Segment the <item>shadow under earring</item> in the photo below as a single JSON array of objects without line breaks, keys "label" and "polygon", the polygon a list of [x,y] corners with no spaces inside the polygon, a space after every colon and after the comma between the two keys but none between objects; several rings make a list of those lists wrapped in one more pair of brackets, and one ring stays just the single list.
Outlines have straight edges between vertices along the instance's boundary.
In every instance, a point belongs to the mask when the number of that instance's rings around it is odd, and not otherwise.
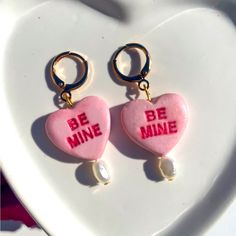
[{"label": "shadow under earring", "polygon": [[[106,184],[110,182],[110,175],[104,162],[100,160],[105,148],[110,132],[110,115],[108,106],[102,99],[96,96],[87,96],[75,104],[72,100],[72,96],[71,91],[77,89],[83,85],[87,79],[88,69],[88,63],[83,57],[76,53],[68,51],[60,54],[53,59],[50,70],[51,74],[51,78],[56,87],[59,89],[61,99],[67,104],[68,108],[58,110],[50,114],[46,121],[45,128],[46,128],[46,132],[50,140],[61,150],[77,158],[94,162],[92,167],[95,178],[101,183]],[[56,73],[56,66],[59,61],[67,57],[80,61],[84,67],[84,71],[81,79],[73,84],[67,84],[61,79],[60,79]]]},{"label": "shadow under earring", "polygon": [[[180,95],[173,93],[164,94],[156,98],[151,98],[149,90],[149,83],[145,78],[148,74],[150,70],[150,66],[151,62],[149,54],[145,47],[136,43],[130,43],[118,49],[115,54],[112,62],[114,73],[122,80],[132,83],[137,83],[139,90],[144,91],[147,98],[147,100],[142,99],[138,99],[128,102],[123,108],[121,112],[121,119],[123,128],[129,137],[137,144],[156,155],[158,159],[158,165],[157,167],[161,175],[169,180],[173,180],[176,174],[176,171],[174,163],[172,159],[165,157],[169,152],[179,141],[187,125],[188,119],[188,111],[186,102]],[[138,75],[131,76],[127,76],[120,72],[117,62],[117,58],[123,50],[132,49],[139,49],[146,55],[146,61],[143,68]]]}]

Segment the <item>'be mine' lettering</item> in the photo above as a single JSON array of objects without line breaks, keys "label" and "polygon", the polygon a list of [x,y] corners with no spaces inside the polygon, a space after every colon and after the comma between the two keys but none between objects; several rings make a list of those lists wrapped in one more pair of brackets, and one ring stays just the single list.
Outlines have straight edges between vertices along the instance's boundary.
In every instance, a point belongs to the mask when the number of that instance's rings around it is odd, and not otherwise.
[{"label": "'be mine' lettering", "polygon": [[174,134],[178,132],[177,126],[177,122],[175,121],[170,121],[166,120],[168,119],[166,112],[166,107],[162,107],[154,110],[146,110],[145,113],[144,111],[146,120],[148,123],[148,125],[140,127],[140,130],[141,138],[144,139],[150,138],[156,136],[167,135]]},{"label": "'be mine' lettering", "polygon": [[99,124],[98,123],[96,124],[90,125],[90,123],[85,113],[82,113],[66,121],[67,125],[68,125],[70,130],[74,132],[68,137],[66,139],[67,142],[72,149],[84,143],[101,135],[102,135]]}]

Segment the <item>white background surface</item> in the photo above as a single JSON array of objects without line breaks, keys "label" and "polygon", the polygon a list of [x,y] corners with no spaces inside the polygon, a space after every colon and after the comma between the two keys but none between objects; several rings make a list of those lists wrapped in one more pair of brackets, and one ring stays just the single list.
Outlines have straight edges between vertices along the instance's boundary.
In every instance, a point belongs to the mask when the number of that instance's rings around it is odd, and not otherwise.
[{"label": "white background surface", "polygon": [[[235,166],[236,112],[235,79],[236,43],[235,19],[232,14],[235,9],[235,1],[183,1],[172,0],[158,1],[116,1],[104,2],[105,9],[94,10],[100,6],[88,1],[84,5],[79,1],[39,1],[26,1],[1,1],[1,38],[0,71],[1,75],[0,98],[3,111],[1,126],[4,134],[1,138],[2,147],[1,158],[3,170],[17,193],[39,222],[50,232],[57,236],[63,235],[75,235],[82,232],[87,234],[104,235],[148,235],[160,232],[161,235],[203,234],[221,214],[235,197]],[[84,165],[63,154],[52,146],[42,132],[45,116],[58,108],[53,104],[54,90],[48,81],[48,63],[53,56],[68,49],[80,51],[88,56],[92,69],[93,80],[87,88],[79,92],[77,97],[92,95],[102,96],[112,109],[113,128],[111,137],[103,157],[110,164],[113,178],[112,184],[106,188],[98,186],[91,188],[81,174],[85,169]],[[181,142],[170,154],[178,163],[178,177],[172,184],[165,182],[157,183],[149,176],[152,156],[129,141],[120,128],[118,106],[128,101],[125,86],[121,86],[109,75],[107,65],[112,54],[119,46],[133,41],[145,44],[152,57],[152,70],[150,74],[151,91],[154,96],[169,92],[177,92],[183,95],[189,103],[190,111],[190,125]],[[142,93],[139,98],[145,98]]]},{"label": "white background surface", "polygon": [[[230,208],[228,208],[220,218],[204,235],[207,236],[222,236],[222,235],[226,236],[230,236],[235,234],[236,230],[235,218],[236,216],[236,202],[233,202],[233,203]],[[14,232],[1,232],[1,235],[4,236],[46,236],[46,235],[42,230],[36,229],[28,229],[27,227],[23,226],[21,228]]]}]

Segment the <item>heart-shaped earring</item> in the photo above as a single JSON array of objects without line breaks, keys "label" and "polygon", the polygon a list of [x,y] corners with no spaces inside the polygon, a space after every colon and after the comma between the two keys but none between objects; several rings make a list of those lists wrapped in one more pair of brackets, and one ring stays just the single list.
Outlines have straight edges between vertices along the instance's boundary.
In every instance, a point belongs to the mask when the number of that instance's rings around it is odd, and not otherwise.
[{"label": "heart-shaped earring", "polygon": [[[131,43],[119,48],[115,54],[112,63],[114,72],[122,80],[133,83],[137,83],[139,89],[145,92],[148,100],[141,99],[137,99],[127,103],[123,108],[121,112],[121,119],[123,128],[129,137],[136,143],[154,154],[158,156],[158,168],[161,175],[169,180],[173,180],[176,173],[175,166],[173,160],[166,157],[166,155],[179,141],[186,127],[188,120],[188,113],[187,104],[181,96],[174,93],[168,93],[152,99],[149,92],[149,83],[145,78],[148,74],[150,70],[150,65],[151,63],[149,54],[146,48],[139,44],[135,43]],[[139,75],[132,76],[126,76],[118,70],[117,58],[123,50],[132,49],[139,49],[146,55],[146,62]]]},{"label": "heart-shaped earring", "polygon": [[[88,69],[88,63],[83,57],[76,53],[68,51],[60,54],[53,59],[50,70],[51,76],[53,82],[59,90],[62,101],[67,102],[68,108],[58,110],[50,114],[46,121],[45,128],[46,128],[46,132],[50,140],[61,150],[75,157],[86,160],[94,161],[92,168],[94,175],[99,182],[106,184],[110,182],[110,175],[104,162],[100,160],[105,148],[110,132],[110,115],[108,106],[101,98],[94,96],[88,96],[76,103],[72,102],[72,98],[71,91],[77,89],[83,85],[87,79]],[[79,81],[72,84],[67,84],[57,76],[56,71],[56,65],[61,59],[67,57],[78,61],[83,64],[84,69],[83,76]]]}]

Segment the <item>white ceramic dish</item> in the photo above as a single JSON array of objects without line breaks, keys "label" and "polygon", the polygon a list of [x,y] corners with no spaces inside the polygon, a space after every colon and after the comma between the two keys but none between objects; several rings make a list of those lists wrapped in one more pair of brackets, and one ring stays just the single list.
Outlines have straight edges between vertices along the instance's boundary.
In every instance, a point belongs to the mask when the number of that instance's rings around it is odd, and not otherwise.
[{"label": "white ceramic dish", "polygon": [[[97,1],[83,0],[65,1],[48,1],[26,0],[24,1],[2,1],[0,6],[1,48],[0,52],[1,150],[1,161],[2,169],[20,198],[40,224],[52,235],[60,236],[71,235],[130,235],[201,235],[223,211],[235,196],[236,116],[236,71],[235,67],[236,55],[236,32],[235,23],[236,1],[202,0],[145,0],[127,1],[123,0]],[[112,168],[112,183],[108,186],[90,186],[90,181],[83,177],[87,166],[55,149],[43,134],[45,116],[57,109],[53,101],[54,91],[48,80],[48,63],[53,56],[68,49],[75,50],[87,55],[94,69],[93,81],[79,96],[98,95],[108,101],[112,116],[112,133],[103,158]],[[130,42],[141,42],[149,49],[153,64],[149,78],[153,96],[168,92],[178,92],[186,98],[190,107],[190,124],[181,142],[170,154],[178,163],[178,176],[174,182],[156,182],[151,173],[151,155],[131,142],[120,129],[119,116],[121,105],[127,101],[126,88],[116,83],[109,75],[109,61],[114,51],[120,46]]]}]

